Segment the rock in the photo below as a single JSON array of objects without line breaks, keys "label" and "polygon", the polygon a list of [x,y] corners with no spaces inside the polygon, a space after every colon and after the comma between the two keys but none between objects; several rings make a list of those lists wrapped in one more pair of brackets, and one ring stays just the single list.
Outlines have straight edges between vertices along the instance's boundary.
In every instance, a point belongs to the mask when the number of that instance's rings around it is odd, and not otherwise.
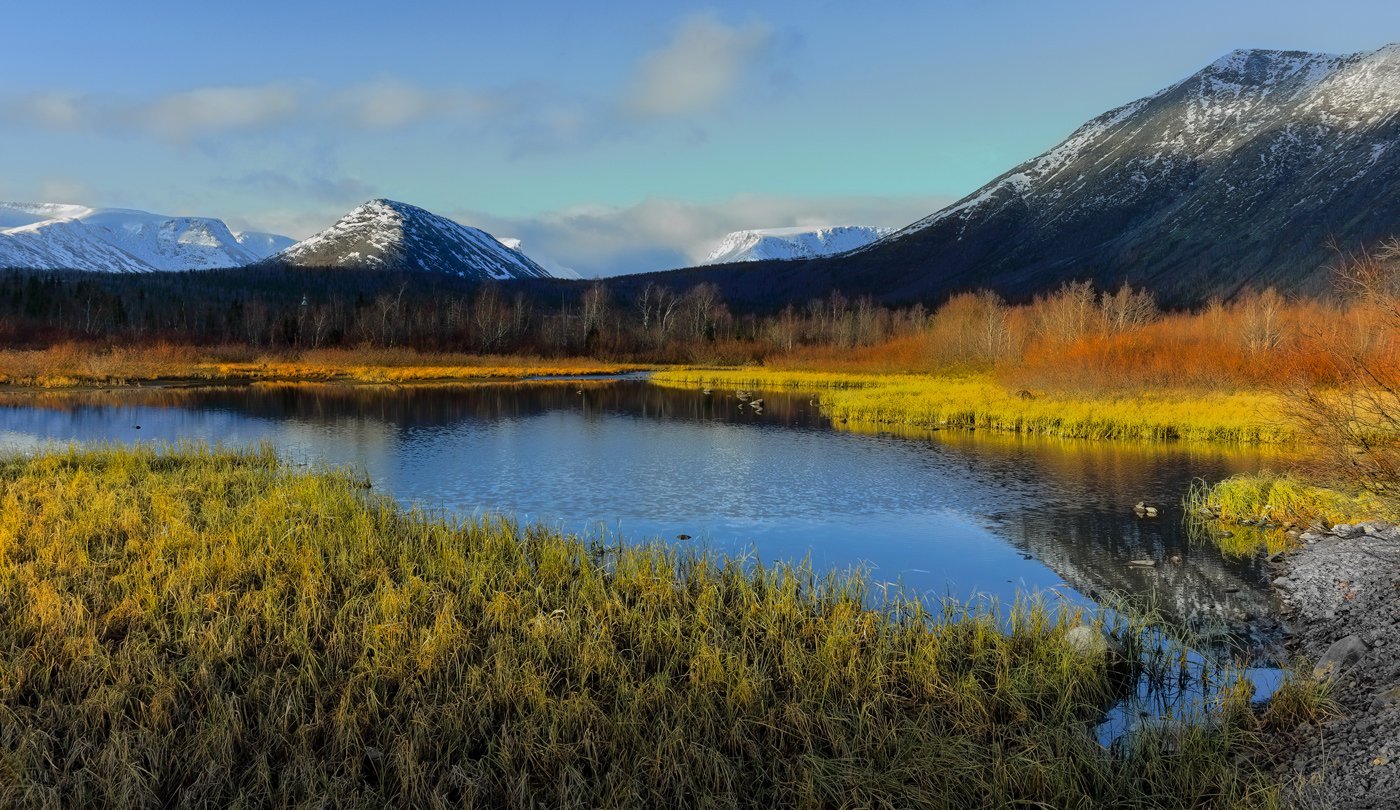
[{"label": "rock", "polygon": [[1144,501],[1139,501],[1134,507],[1134,511],[1140,517],[1157,517],[1159,513],[1157,507],[1148,505]]},{"label": "rock", "polygon": [[1281,576],[1274,579],[1271,583],[1274,588],[1287,591],[1288,590],[1292,590],[1293,585],[1287,576]]},{"label": "rock", "polygon": [[1108,636],[1100,630],[1090,625],[1080,624],[1067,631],[1064,638],[1066,643],[1073,651],[1081,656],[1097,658],[1108,657],[1121,657],[1123,650],[1117,639]]},{"label": "rock", "polygon": [[1268,563],[1276,563],[1282,560],[1286,553],[1282,550],[1279,550],[1269,555],[1267,559]]},{"label": "rock", "polygon": [[1350,524],[1337,524],[1332,528],[1331,533],[1336,536],[1346,539],[1354,538],[1363,534],[1364,530],[1357,526]]},{"label": "rock", "polygon": [[1310,530],[1302,533],[1299,537],[1299,540],[1310,544],[1318,541],[1322,539],[1324,535],[1315,531]]},{"label": "rock", "polygon": [[1400,528],[1394,525],[1380,524],[1373,533],[1377,538],[1392,542],[1400,542]]},{"label": "rock", "polygon": [[1332,677],[1338,674],[1344,669],[1356,663],[1367,651],[1367,647],[1360,637],[1354,634],[1334,642],[1317,662],[1313,670],[1314,677],[1318,679]]},{"label": "rock", "polygon": [[1156,561],[1152,559],[1138,559],[1128,561],[1127,565],[1131,567],[1155,567]]}]

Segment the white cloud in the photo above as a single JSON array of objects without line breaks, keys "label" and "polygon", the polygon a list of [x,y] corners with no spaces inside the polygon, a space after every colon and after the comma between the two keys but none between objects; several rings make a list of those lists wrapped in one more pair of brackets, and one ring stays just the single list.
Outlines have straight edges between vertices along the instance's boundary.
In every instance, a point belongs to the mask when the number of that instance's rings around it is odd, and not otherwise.
[{"label": "white cloud", "polygon": [[212,134],[243,130],[261,130],[294,120],[303,109],[299,91],[286,83],[256,86],[210,86],[177,91],[147,99],[138,99],[46,92],[0,102],[0,122],[51,131],[89,131],[101,134],[135,131],[181,142]]},{"label": "white cloud", "polygon": [[10,102],[0,109],[0,114],[7,118],[27,119],[43,128],[54,130],[68,130],[82,128],[86,117],[83,102],[75,96],[58,93],[40,93]]},{"label": "white cloud", "polygon": [[392,131],[427,123],[466,125],[462,131],[501,141],[513,158],[532,152],[582,147],[645,133],[649,121],[696,115],[720,109],[739,92],[773,42],[773,30],[759,21],[730,25],[709,13],[684,18],[665,45],[639,59],[628,82],[593,95],[556,84],[487,88],[417,83],[390,75],[338,86],[289,81],[252,85],[198,86],[144,97],[48,91],[0,99],[0,126],[106,135],[136,133],[182,144],[211,142],[217,136],[279,132],[298,126],[313,131]]},{"label": "white cloud", "polygon": [[521,238],[527,255],[535,250],[587,276],[605,276],[689,266],[701,261],[727,232],[751,228],[833,225],[866,225],[898,227],[914,222],[952,201],[943,197],[840,197],[806,198],[763,195],[742,195],[711,203],[693,203],[670,199],[649,199],[632,206],[582,206],[531,217],[505,218],[479,212],[460,211],[447,214],[457,220],[486,230],[496,235]]},{"label": "white cloud", "polygon": [[327,111],[342,118],[351,125],[363,129],[396,129],[431,120],[468,120],[486,114],[494,105],[486,96],[459,88],[437,89],[424,87],[393,77],[382,77],[333,93],[326,104]]},{"label": "white cloud", "polygon": [[668,117],[707,112],[720,106],[738,89],[748,70],[771,44],[772,32],[768,26],[755,22],[740,26],[729,26],[711,14],[697,14],[686,19],[666,46],[646,56],[639,64],[625,106],[629,111],[642,116]]},{"label": "white cloud", "polygon": [[179,141],[207,134],[233,131],[262,129],[291,120],[301,110],[301,101],[297,90],[282,84],[238,87],[233,86],[205,87],[171,93],[147,103],[134,105],[128,112],[139,128],[147,129]]}]

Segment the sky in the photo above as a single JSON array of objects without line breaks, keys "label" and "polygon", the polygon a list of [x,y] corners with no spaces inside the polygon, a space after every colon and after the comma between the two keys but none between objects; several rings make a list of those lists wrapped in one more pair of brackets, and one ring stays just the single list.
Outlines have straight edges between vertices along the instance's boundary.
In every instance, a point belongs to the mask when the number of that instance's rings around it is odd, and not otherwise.
[{"label": "sky", "polygon": [[232,227],[307,237],[370,197],[399,199],[522,243],[526,253],[592,277],[693,264],[728,231],[749,228],[847,224],[902,226],[927,215],[1058,142],[1090,117],[1174,83],[1236,47],[1260,47],[1347,53],[1400,41],[1400,3],[1371,1],[1161,2],[938,0],[684,2],[621,0],[605,3],[457,0],[198,3],[69,0],[63,3],[31,2],[4,10],[7,71],[0,72],[0,199],[78,203],[224,218]]}]

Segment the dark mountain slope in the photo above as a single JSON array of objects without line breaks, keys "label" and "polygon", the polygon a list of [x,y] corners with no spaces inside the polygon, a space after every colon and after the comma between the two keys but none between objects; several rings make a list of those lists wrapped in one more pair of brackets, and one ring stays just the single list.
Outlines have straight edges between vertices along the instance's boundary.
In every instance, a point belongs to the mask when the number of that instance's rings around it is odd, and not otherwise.
[{"label": "dark mountain slope", "polygon": [[989,287],[1020,299],[1072,279],[1091,278],[1108,287],[1126,280],[1155,289],[1168,302],[1187,303],[1253,286],[1273,285],[1290,291],[1317,292],[1327,288],[1336,247],[1353,251],[1400,232],[1400,45],[1369,53],[1344,56],[1272,51],[1235,51],[1174,86],[1096,117],[1051,150],[1016,167],[964,199],[868,247],[832,259],[677,272],[676,279],[717,281],[738,301],[754,301],[770,291],[774,299],[822,295],[833,288],[896,303],[940,298],[959,289]]}]

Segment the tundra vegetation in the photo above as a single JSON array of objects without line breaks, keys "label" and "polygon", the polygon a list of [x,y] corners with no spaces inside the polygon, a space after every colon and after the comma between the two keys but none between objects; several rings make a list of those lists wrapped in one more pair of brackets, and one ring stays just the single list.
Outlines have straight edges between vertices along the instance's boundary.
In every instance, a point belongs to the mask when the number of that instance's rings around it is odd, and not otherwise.
[{"label": "tundra vegetation", "polygon": [[[0,783],[0,803],[14,807],[317,804],[344,806],[676,806],[703,798],[712,806],[1260,806],[1278,798],[1254,764],[1262,720],[1249,709],[1247,681],[1222,670],[1206,723],[1163,723],[1103,748],[1092,731],[1103,712],[1137,677],[1190,678],[1142,623],[1042,604],[937,606],[873,588],[860,572],[819,574],[806,565],[776,566],[653,545],[607,545],[496,517],[461,520],[405,510],[350,473],[288,468],[269,451],[139,448],[59,451],[0,461]],[[1106,632],[1126,646],[1124,658],[1082,639]]]}]

